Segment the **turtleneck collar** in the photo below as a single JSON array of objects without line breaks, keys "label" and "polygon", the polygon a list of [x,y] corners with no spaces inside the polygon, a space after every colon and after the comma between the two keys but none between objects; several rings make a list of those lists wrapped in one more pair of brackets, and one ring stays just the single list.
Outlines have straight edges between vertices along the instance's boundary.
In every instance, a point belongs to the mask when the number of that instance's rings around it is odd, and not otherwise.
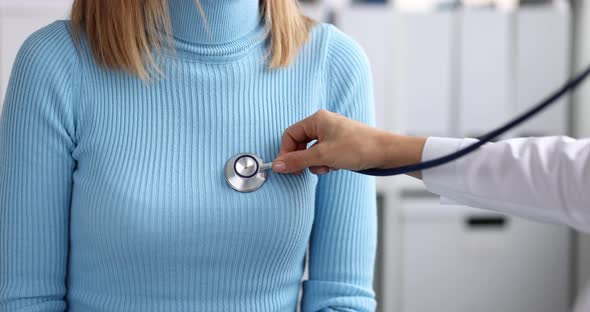
[{"label": "turtleneck collar", "polygon": [[260,25],[259,0],[199,0],[204,11],[207,21],[203,19],[194,0],[168,0],[169,4],[169,9],[172,25],[172,30],[174,37],[190,43],[205,44],[220,44],[232,42],[244,37],[256,29]]}]

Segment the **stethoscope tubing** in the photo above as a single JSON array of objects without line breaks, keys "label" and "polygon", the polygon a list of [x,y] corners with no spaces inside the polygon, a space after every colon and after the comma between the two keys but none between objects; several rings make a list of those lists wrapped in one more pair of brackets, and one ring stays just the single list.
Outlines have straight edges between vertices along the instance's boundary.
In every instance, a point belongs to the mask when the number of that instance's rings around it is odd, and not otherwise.
[{"label": "stethoscope tubing", "polygon": [[430,169],[444,165],[457,160],[477,150],[484,145],[491,142],[500,136],[535,116],[556,102],[567,94],[574,91],[578,86],[590,76],[590,66],[582,72],[570,80],[563,86],[536,105],[502,126],[478,138],[478,141],[453,153],[434,159],[414,164],[407,165],[389,169],[369,169],[354,172],[366,175],[375,176],[392,176],[410,173]]}]

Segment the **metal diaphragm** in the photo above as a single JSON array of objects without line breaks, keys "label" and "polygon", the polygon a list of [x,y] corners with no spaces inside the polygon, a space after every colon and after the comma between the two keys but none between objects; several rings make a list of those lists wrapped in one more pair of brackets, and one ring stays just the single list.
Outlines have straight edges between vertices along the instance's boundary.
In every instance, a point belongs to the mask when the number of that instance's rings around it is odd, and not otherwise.
[{"label": "metal diaphragm", "polygon": [[263,164],[263,160],[258,156],[254,154],[244,154],[235,155],[226,162],[224,173],[228,185],[238,192],[253,192],[260,188],[267,180],[267,171],[260,171],[261,164]]}]

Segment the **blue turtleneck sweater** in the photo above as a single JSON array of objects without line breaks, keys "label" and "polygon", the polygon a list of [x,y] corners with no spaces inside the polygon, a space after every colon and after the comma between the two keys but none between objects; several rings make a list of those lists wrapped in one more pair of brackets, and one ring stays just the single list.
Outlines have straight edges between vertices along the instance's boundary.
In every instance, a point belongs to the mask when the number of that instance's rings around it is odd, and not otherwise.
[{"label": "blue turtleneck sweater", "polygon": [[299,176],[271,174],[266,184],[254,193],[238,193],[227,185],[223,175],[224,162],[237,153],[252,152],[272,161],[279,149],[284,128],[324,107],[365,123],[373,123],[371,80],[367,59],[358,45],[331,25],[317,25],[292,66],[270,71],[265,63],[266,43],[257,0],[201,0],[210,26],[206,30],[193,0],[169,0],[176,51],[159,57],[165,77],[149,83],[124,73],[107,70],[94,63],[86,43],[74,45],[68,21],[58,21],[34,33],[22,46],[14,66],[0,120],[0,311],[296,311],[307,252],[309,263],[309,279],[303,282],[302,311],[372,311],[375,305],[372,282],[376,241],[375,187],[373,179],[345,171],[317,177],[307,172]]}]

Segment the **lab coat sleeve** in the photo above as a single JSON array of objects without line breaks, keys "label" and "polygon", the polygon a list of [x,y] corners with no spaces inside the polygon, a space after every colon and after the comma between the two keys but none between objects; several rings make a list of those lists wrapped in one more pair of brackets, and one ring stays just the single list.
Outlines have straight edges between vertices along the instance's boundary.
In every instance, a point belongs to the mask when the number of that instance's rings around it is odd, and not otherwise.
[{"label": "lab coat sleeve", "polygon": [[[302,311],[307,312],[321,311],[326,312],[332,311],[345,312],[374,311],[376,305],[374,292],[372,287],[377,236],[375,179],[371,177],[364,176],[347,171],[338,171],[320,177],[317,188],[315,214],[310,243],[309,260],[309,279],[304,284]],[[331,90],[329,98],[332,105],[329,109],[368,124],[374,124],[372,85],[369,64],[365,55],[358,45],[334,28],[331,40],[332,47],[327,56],[331,63],[330,76]]]},{"label": "lab coat sleeve", "polygon": [[[590,140],[577,140],[567,137],[547,137],[543,138],[527,138],[513,139],[485,145],[477,151],[455,162],[423,172],[423,179],[428,190],[460,204],[487,209],[545,222],[565,224],[583,231],[590,232]],[[428,138],[423,153],[423,160],[433,159],[455,151],[474,142],[473,139]]]},{"label": "lab coat sleeve", "polygon": [[0,311],[54,312],[66,310],[66,274],[67,270],[69,205],[72,187],[72,174],[75,164],[71,154],[74,147],[73,94],[78,82],[73,71],[77,58],[68,28],[64,22],[56,22],[36,32],[26,40],[19,51],[15,61],[0,119]]}]

